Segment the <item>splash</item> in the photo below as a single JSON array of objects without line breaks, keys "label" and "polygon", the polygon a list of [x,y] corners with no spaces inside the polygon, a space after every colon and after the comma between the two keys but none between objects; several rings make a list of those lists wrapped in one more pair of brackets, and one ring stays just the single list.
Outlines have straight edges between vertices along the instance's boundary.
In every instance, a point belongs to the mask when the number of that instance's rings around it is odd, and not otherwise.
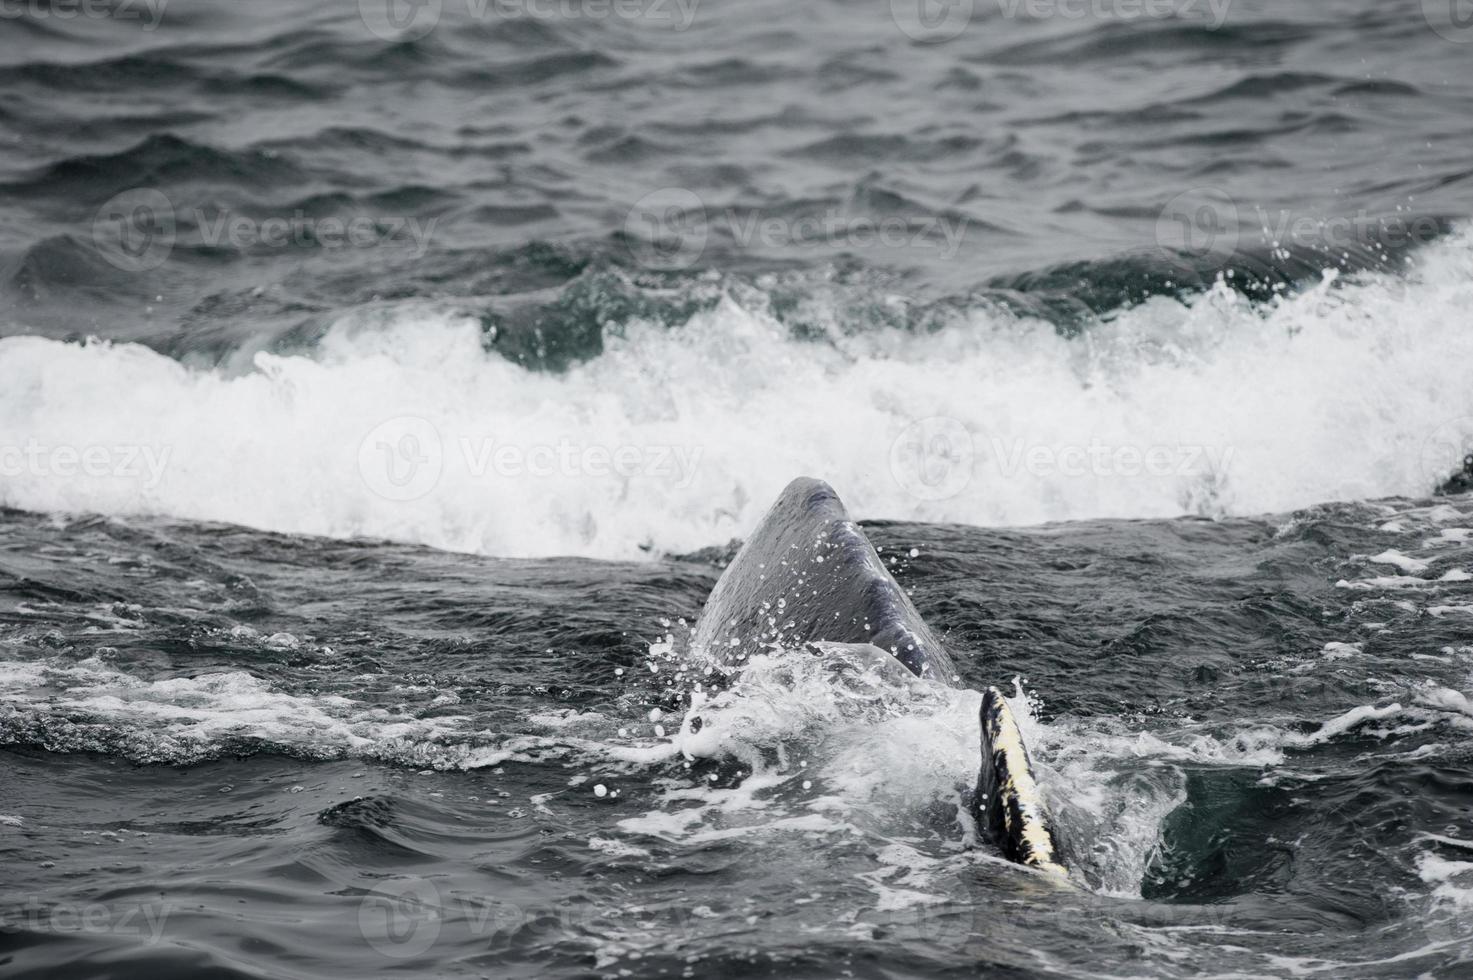
[{"label": "splash", "polygon": [[834,328],[817,339],[797,339],[756,291],[733,292],[674,327],[635,317],[608,326],[604,353],[561,374],[529,371],[485,349],[479,321],[446,308],[414,303],[348,312],[309,355],[257,354],[245,373],[190,368],[139,346],[12,337],[0,341],[0,504],[45,512],[151,513],[336,537],[371,536],[486,554],[627,557],[692,550],[740,535],[794,474],[824,476],[863,517],[1007,525],[1087,518],[1274,513],[1322,501],[1427,494],[1473,437],[1473,335],[1461,328],[1473,295],[1466,234],[1427,248],[1407,278],[1330,279],[1306,293],[1255,305],[1223,285],[1186,301],[1158,296],[1067,340],[1047,322],[980,307],[957,313],[930,333]]}]

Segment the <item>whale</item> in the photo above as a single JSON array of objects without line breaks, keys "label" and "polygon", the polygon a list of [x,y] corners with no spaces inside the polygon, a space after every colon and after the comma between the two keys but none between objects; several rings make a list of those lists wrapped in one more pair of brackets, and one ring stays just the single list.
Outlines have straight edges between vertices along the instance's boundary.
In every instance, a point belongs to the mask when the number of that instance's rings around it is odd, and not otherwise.
[{"label": "whale", "polygon": [[[806,477],[794,480],[784,489],[721,574],[694,626],[691,648],[735,672],[753,656],[778,651],[824,655],[841,651],[929,682],[960,689],[963,681],[948,650],[920,615],[861,528],[848,514],[837,493],[824,481]],[[997,687],[983,691],[979,715],[981,763],[975,787],[963,802],[969,841],[986,836],[1012,862],[1066,880],[1068,872],[1055,821],[1034,775],[1032,762],[1015,716]]]}]

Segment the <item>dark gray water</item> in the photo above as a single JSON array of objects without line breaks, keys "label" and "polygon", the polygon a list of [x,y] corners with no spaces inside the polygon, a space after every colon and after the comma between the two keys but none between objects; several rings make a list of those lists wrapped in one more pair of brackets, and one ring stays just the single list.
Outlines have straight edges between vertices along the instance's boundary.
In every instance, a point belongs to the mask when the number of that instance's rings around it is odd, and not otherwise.
[{"label": "dark gray water", "polygon": [[[668,295],[626,280],[682,283],[706,269],[743,277],[776,272],[800,295],[810,279],[885,283],[916,302],[1010,287],[1032,301],[1110,310],[1124,298],[1164,291],[1177,258],[1193,268],[1188,283],[1270,247],[1360,252],[1380,238],[1426,242],[1437,219],[1467,216],[1473,71],[1467,30],[1433,30],[1420,3],[1058,0],[964,0],[929,12],[944,18],[928,31],[918,3],[719,3],[712,0],[464,0],[240,3],[116,0],[115,19],[69,17],[36,0],[40,12],[7,20],[1,48],[7,154],[0,175],[6,303],[12,319],[46,335],[141,339],[168,353],[212,355],[310,337],[312,328],[371,298],[452,297],[510,329],[507,353],[522,353],[520,331],[543,319],[553,361],[596,353],[601,319],[649,303],[674,316]],[[410,18],[403,33],[387,26],[385,9]]]},{"label": "dark gray water", "polygon": [[[719,570],[695,560],[629,564],[458,557],[420,548],[288,538],[208,525],[5,516],[5,823],[7,975],[88,975],[354,976],[377,971],[456,975],[970,974],[991,964],[1009,975],[1461,976],[1468,966],[1469,773],[1468,626],[1469,505],[1328,507],[1277,521],[1098,523],[1015,533],[905,524],[870,528],[883,553],[903,554],[901,580],[956,652],[964,682],[973,687],[1022,674],[1047,700],[1028,730],[1065,832],[1079,852],[1079,889],[1063,890],[984,853],[960,853],[951,790],[976,769],[976,695],[939,689],[929,697],[841,682],[805,655],[763,662],[701,709],[701,732],[680,725],[693,686],[661,639],[664,616],[693,617]],[[1428,566],[1406,576],[1387,564],[1392,550]]]},{"label": "dark gray water", "polygon": [[[1473,971],[1473,503],[1434,493],[1472,445],[1473,26],[1440,0],[811,2],[428,0],[416,3],[25,0],[0,13],[0,845],[0,975],[194,977],[857,975],[1463,977]],[[838,677],[800,656],[773,655],[719,693],[685,660],[684,639],[730,548],[797,474],[828,478],[861,518],[972,687],[1014,685],[1043,783],[1080,858],[1069,891],[959,844],[953,793],[977,767],[975,691],[918,694]]]}]

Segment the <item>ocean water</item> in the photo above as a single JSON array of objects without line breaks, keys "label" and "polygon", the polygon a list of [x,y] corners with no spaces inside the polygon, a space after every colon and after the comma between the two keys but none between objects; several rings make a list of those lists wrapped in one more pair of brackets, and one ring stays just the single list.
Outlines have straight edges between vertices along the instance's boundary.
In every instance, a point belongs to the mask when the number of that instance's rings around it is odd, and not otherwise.
[{"label": "ocean water", "polygon": [[[0,976],[91,977],[631,976],[1460,977],[1473,970],[1473,498],[1448,480],[1473,448],[1473,28],[1451,0],[892,0],[423,0],[417,1],[26,0],[0,12],[0,836]],[[777,650],[714,686],[685,640],[731,549],[795,475],[832,482],[954,654],[967,690],[916,690],[842,676],[799,652]],[[955,796],[977,771],[977,688],[1009,690],[1076,862],[1064,889],[961,843]]]}]

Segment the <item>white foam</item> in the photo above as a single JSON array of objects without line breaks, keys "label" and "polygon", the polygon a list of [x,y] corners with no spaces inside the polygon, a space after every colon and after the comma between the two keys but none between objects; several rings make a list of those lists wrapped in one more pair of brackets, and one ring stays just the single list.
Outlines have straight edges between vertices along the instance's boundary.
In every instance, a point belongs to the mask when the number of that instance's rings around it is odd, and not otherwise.
[{"label": "white foam", "polygon": [[1394,703],[1389,705],[1381,706],[1368,705],[1355,707],[1323,723],[1318,731],[1305,735],[1286,735],[1286,742],[1300,748],[1304,748],[1323,743],[1369,723],[1398,715],[1404,710],[1400,703]]},{"label": "white foam", "polygon": [[651,857],[650,851],[621,840],[596,836],[589,838],[588,844],[590,848],[617,858],[641,858],[646,859]]},{"label": "white foam", "polygon": [[[1473,873],[1473,862],[1460,862],[1443,859],[1431,853],[1420,855],[1418,860],[1419,874],[1425,882],[1432,883],[1448,882]],[[1473,906],[1473,887],[1458,890],[1459,905]]]},{"label": "white foam", "polygon": [[1339,580],[1336,584],[1337,588],[1359,591],[1380,591],[1425,588],[1432,585],[1432,581],[1412,576],[1378,576],[1367,579],[1357,580]]},{"label": "white foam", "polygon": [[[1412,278],[1323,287],[1271,306],[1253,306],[1222,287],[1185,303],[1158,297],[1066,341],[1052,325],[978,308],[929,333],[833,331],[826,343],[793,339],[752,289],[672,327],[635,320],[610,325],[604,354],[561,375],[530,372],[484,350],[475,317],[420,302],[346,313],[310,356],[258,355],[243,373],[193,369],[137,346],[64,343],[22,336],[0,339],[0,433],[10,449],[35,444],[52,456],[0,480],[0,503],[40,511],[162,514],[336,537],[368,535],[501,555],[642,556],[641,544],[678,552],[744,533],[788,479],[805,472],[831,480],[858,516],[1012,525],[1064,519],[1279,512],[1320,501],[1426,494],[1441,475],[1443,445],[1473,441],[1473,332],[1463,329],[1473,292],[1466,236],[1428,248]],[[558,464],[549,475],[501,475],[489,452],[563,447],[637,456],[632,476],[593,475]],[[951,449],[919,468],[891,451],[912,423],[938,415],[955,420]],[[1156,476],[1115,456],[1069,476],[1092,446],[1135,454],[1167,449],[1172,472]],[[57,450],[101,450],[108,465],[90,475],[58,471]],[[125,474],[116,451],[145,450],[163,467]],[[378,426],[405,416],[423,420],[423,430]],[[440,461],[400,472],[385,467],[406,458]],[[1449,507],[1447,524],[1467,519]]]},{"label": "white foam", "polygon": [[1413,574],[1424,571],[1429,567],[1429,562],[1407,556],[1395,550],[1388,550],[1369,559],[1372,562],[1382,564],[1391,564],[1408,574]]},{"label": "white foam", "polygon": [[1439,685],[1428,683],[1417,692],[1418,703],[1449,716],[1452,721],[1462,727],[1473,727],[1473,702],[1463,693]]},{"label": "white foam", "polygon": [[74,663],[0,662],[0,693],[8,705],[36,717],[89,719],[76,727],[85,743],[88,733],[104,741],[83,747],[100,748],[107,740],[97,729],[104,724],[121,738],[126,755],[139,761],[187,762],[213,755],[231,739],[246,739],[284,747],[311,757],[350,756],[408,758],[456,730],[465,719],[450,716],[420,721],[332,695],[290,695],[273,689],[269,683],[242,671],[223,671],[190,678],[147,680],[119,671],[94,657]]},{"label": "white foam", "polygon": [[953,900],[953,896],[934,890],[934,882],[945,866],[942,861],[924,854],[912,846],[893,841],[877,849],[875,857],[879,864],[877,870],[859,875],[877,894],[876,909],[883,912],[933,905],[941,905]]},{"label": "white foam", "polygon": [[1419,833],[1418,838],[1443,844],[1447,846],[1466,850],[1473,851],[1473,841],[1464,840],[1447,836],[1428,833]]},{"label": "white foam", "polygon": [[[675,742],[691,757],[734,760],[754,774],[736,788],[696,786],[667,789],[660,808],[619,822],[621,831],[687,843],[774,832],[894,834],[907,815],[937,805],[954,807],[957,789],[974,786],[980,764],[979,694],[874,671],[835,669],[832,662],[844,652],[832,649],[825,658],[780,653],[754,657],[729,688],[711,697],[697,693]],[[1185,799],[1185,779],[1177,763],[1245,765],[1278,763],[1291,736],[1276,729],[1219,738],[1203,732],[1176,732],[1166,738],[1133,730],[1110,717],[1040,723],[1032,700],[1019,689],[1008,701],[1034,759],[1036,776],[1067,840],[1082,842],[1077,855],[1082,879],[1108,893],[1137,896],[1150,852],[1159,844],[1161,820]],[[882,867],[864,877],[886,909],[928,903],[933,892],[915,875],[898,876]],[[805,819],[794,818],[794,805],[807,812]]]}]

